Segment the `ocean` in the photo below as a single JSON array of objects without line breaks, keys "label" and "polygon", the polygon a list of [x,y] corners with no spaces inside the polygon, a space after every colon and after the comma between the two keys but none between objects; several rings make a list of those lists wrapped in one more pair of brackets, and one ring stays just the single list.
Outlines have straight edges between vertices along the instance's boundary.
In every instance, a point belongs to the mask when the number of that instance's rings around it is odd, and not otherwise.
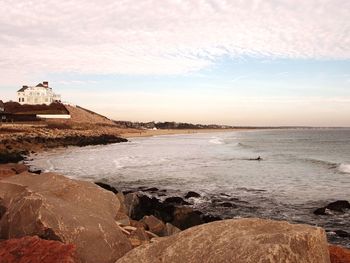
[{"label": "ocean", "polygon": [[[130,142],[101,146],[90,146],[82,148],[71,147],[32,155],[27,162],[34,167],[63,174],[76,179],[105,182],[123,190],[135,189],[142,186],[166,189],[168,196],[182,196],[189,191],[195,191],[201,194],[201,198],[191,200],[194,207],[202,211],[218,215],[224,218],[257,217],[311,224],[324,227],[331,242],[350,247],[350,237],[339,237],[334,231],[341,230],[350,233],[350,213],[335,213],[324,216],[313,215],[314,210],[336,200],[350,200],[350,129],[272,129],[209,133],[160,136],[130,139]],[[217,202],[231,202],[234,207],[220,207]],[[260,156],[261,160],[256,160]]]}]

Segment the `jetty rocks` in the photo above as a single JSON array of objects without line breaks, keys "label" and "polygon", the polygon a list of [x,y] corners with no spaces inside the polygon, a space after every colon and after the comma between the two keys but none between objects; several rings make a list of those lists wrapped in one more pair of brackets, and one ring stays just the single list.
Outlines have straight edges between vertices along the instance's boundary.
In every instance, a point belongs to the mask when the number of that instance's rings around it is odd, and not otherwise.
[{"label": "jetty rocks", "polygon": [[113,193],[104,190],[92,183],[83,181],[72,180],[60,175],[51,173],[41,174],[23,173],[6,178],[0,181],[0,205],[2,213],[0,223],[0,239],[10,239],[36,235],[43,239],[56,240],[64,243],[76,245],[78,255],[82,262],[91,262],[107,263],[114,262],[133,247],[118,225],[115,218],[120,208],[120,203],[118,199]]},{"label": "jetty rocks", "polygon": [[[139,263],[186,263],[253,262],[327,263],[331,262],[325,231],[321,228],[278,221],[255,219],[238,219],[222,220],[191,227],[183,231],[175,225],[188,211],[189,207],[175,206],[172,222],[167,222],[156,214],[142,215],[136,220],[129,217],[136,200],[139,205],[142,200],[137,194],[124,195],[113,188],[84,181],[74,180],[52,173],[33,174],[18,166],[13,171],[13,175],[0,179],[0,257],[6,259],[8,263],[19,262],[45,262],[47,261],[35,261],[35,255],[53,259],[47,262],[54,262],[54,257],[62,256],[58,262],[67,263]],[[344,258],[345,252],[336,250],[332,255],[338,258]],[[156,208],[167,208],[167,204]]]},{"label": "jetty rocks", "polygon": [[233,262],[237,263],[258,262],[281,263],[279,262],[302,263],[329,263],[330,259],[328,251],[328,246],[325,233],[323,229],[304,225],[295,225],[285,222],[257,219],[234,219],[214,222],[194,227],[186,230],[176,235],[161,239],[157,242],[144,245],[134,249],[116,262],[121,263],[141,262],[137,260],[141,258],[143,263],[181,263],[185,262],[198,263],[216,263]]}]

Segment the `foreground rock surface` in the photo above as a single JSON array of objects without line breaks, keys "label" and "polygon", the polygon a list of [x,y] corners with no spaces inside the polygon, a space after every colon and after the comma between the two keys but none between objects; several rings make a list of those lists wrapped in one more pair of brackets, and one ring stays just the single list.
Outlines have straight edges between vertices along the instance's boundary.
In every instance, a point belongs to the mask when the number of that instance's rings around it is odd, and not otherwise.
[{"label": "foreground rock surface", "polygon": [[350,263],[350,250],[337,246],[329,246],[329,251],[330,255],[331,263]]},{"label": "foreground rock surface", "polygon": [[115,220],[120,207],[119,199],[112,193],[102,189],[93,183],[73,180],[52,173],[40,174],[23,173],[18,175],[12,176],[0,181],[0,206],[6,209],[3,213],[0,223],[0,239],[18,238],[29,235],[37,235],[44,239],[56,240],[66,243],[76,244],[77,253],[82,262],[96,262],[105,263],[114,262],[132,248],[130,242],[122,232]]},{"label": "foreground rock surface", "polygon": [[45,263],[78,263],[80,262],[76,255],[75,246],[70,244],[64,244],[60,242],[56,241],[49,241],[41,239],[38,237],[34,236],[32,237],[25,237],[18,239],[12,239],[0,242],[0,262],[13,263],[38,263],[36,262]]},{"label": "foreground rock surface", "polygon": [[237,263],[258,262],[281,263],[279,262],[300,263],[329,263],[330,261],[327,242],[325,233],[323,229],[302,225],[295,225],[285,222],[257,219],[241,219],[237,220],[227,220],[219,221],[194,227],[173,236],[136,248],[117,261],[117,263],[127,263],[136,262],[151,263],[182,263],[186,262],[197,263],[216,263],[233,262]]}]

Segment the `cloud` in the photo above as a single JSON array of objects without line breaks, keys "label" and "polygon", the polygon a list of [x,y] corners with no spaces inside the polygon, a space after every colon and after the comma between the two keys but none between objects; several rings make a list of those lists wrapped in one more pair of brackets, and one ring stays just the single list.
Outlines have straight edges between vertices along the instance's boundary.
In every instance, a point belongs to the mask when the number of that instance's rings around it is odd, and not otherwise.
[{"label": "cloud", "polygon": [[97,0],[93,1],[77,0],[58,1],[54,0],[41,0],[23,1],[1,0],[0,5],[0,75],[10,82],[19,78],[28,79],[28,76],[59,72],[75,72],[85,74],[148,74],[157,75],[180,74],[197,71],[214,64],[216,60],[222,56],[228,56],[234,59],[243,56],[270,58],[338,59],[350,59],[350,0],[272,0],[266,1],[240,0],[165,0],[161,1],[149,0],[120,0]]}]

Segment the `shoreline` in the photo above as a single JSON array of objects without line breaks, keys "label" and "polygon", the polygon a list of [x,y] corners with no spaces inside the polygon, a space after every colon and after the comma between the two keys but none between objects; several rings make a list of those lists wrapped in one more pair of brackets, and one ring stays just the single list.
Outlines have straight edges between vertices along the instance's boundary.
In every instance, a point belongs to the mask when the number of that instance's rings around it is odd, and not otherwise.
[{"label": "shoreline", "polygon": [[197,134],[216,133],[225,132],[244,131],[255,130],[259,130],[257,129],[253,129],[235,128],[229,129],[167,129],[149,130],[131,131],[133,132],[127,131],[123,132],[119,135],[127,139],[139,137],[148,137],[166,135],[176,135]]}]

